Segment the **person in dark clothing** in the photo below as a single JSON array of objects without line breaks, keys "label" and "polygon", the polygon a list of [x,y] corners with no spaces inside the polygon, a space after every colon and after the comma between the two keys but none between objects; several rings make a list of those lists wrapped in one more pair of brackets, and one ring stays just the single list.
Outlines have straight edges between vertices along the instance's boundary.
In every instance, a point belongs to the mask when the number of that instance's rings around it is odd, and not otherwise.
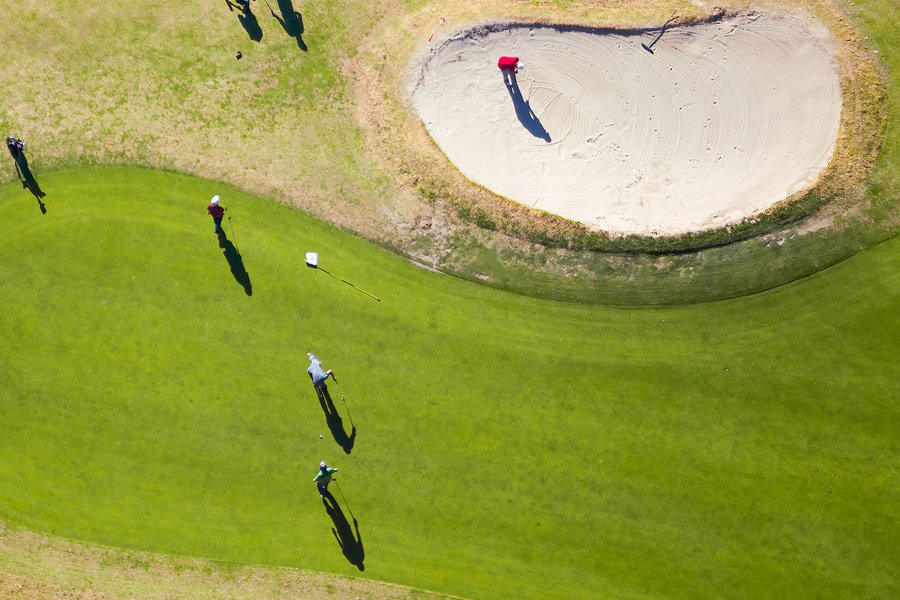
[{"label": "person in dark clothing", "polygon": [[46,214],[46,208],[41,199],[46,195],[40,188],[29,166],[25,153],[26,145],[24,141],[9,135],[6,139],[6,145],[13,159],[17,175],[24,188],[29,190],[35,197],[37,201],[42,214]]}]

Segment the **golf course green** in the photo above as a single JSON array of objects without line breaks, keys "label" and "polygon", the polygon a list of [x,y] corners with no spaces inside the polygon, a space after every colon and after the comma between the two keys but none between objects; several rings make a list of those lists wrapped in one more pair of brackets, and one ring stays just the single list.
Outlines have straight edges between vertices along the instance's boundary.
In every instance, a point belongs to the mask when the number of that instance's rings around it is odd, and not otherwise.
[{"label": "golf course green", "polygon": [[[686,21],[713,18],[713,6],[745,12],[745,2],[553,0],[253,1],[253,19],[222,2],[22,0],[0,22],[7,60],[0,69],[0,129],[27,141],[29,165],[46,195],[46,215],[16,177],[11,156],[3,154],[0,188],[0,600],[216,598],[279,598],[358,597],[376,600],[445,596],[475,599],[900,598],[900,94],[900,14],[895,0],[761,2],[754,10],[806,10],[831,29],[838,47],[844,111],[833,180],[793,205],[798,210],[742,236],[721,231],[693,251],[642,238],[596,252],[558,242],[555,228],[531,212],[503,222],[505,200],[491,197],[456,173],[403,102],[409,67],[434,29],[436,42],[477,22],[529,21],[573,26],[647,29],[677,13]],[[321,459],[340,469],[330,489],[365,550],[343,552],[313,481]],[[311,351],[339,378],[328,387],[343,422],[328,423],[307,374]],[[225,207],[224,238],[217,237],[205,206],[218,193]],[[357,428],[348,454],[336,440]],[[318,270],[304,263],[309,251],[318,252]]]},{"label": "golf course green", "polygon": [[[44,217],[19,185],[0,186],[1,331],[0,362],[0,520],[54,535],[112,546],[241,563],[293,566],[387,581],[471,598],[704,597],[890,597],[897,589],[898,498],[897,455],[900,310],[900,242],[895,238],[807,279],[752,297],[676,308],[631,310],[559,303],[507,293],[425,270],[302,213],[203,179],[137,168],[95,168],[48,172],[40,182],[51,194]],[[339,468],[340,500],[358,521],[366,555],[363,574],[344,559],[311,479],[323,458]],[[340,379],[329,386],[349,431],[347,408],[359,432],[349,456],[333,441],[307,375],[307,351],[315,352]],[[228,209],[225,226],[252,284],[252,296],[237,282],[205,212],[206,201],[217,192]],[[319,266],[382,299],[380,303],[303,262],[305,251],[319,251]]]}]

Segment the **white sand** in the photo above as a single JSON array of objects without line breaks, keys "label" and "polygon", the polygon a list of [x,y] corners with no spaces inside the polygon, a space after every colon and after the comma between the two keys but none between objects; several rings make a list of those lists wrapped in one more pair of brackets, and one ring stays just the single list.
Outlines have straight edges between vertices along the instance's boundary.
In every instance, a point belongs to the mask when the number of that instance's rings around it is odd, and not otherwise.
[{"label": "white sand", "polygon": [[[640,43],[651,44],[656,33],[604,32],[510,25],[481,27],[464,32],[444,42],[424,63],[412,90],[413,104],[437,144],[468,178],[512,200],[614,233],[673,234],[720,227],[760,213],[777,202],[812,185],[832,157],[839,128],[841,95],[831,38],[825,27],[806,16],[748,14],[705,25],[669,27],[650,53]],[[496,64],[501,55],[520,56],[518,112]],[[528,119],[529,106],[539,124]]]}]

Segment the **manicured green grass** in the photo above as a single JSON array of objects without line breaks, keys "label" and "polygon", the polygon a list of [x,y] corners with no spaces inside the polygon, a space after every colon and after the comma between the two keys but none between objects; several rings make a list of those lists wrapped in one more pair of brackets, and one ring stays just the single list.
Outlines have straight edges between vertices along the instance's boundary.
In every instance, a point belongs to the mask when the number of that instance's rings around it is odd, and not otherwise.
[{"label": "manicured green grass", "polygon": [[[897,451],[900,330],[900,241],[886,242],[818,275],[762,295],[674,309],[620,310],[531,299],[428,272],[299,213],[208,181],[144,170],[111,168],[45,173],[48,214],[42,217],[28,193],[13,185],[0,188],[0,306],[0,423],[0,519],[31,528],[98,543],[246,563],[291,565],[358,576],[339,551],[310,478],[323,457],[341,468],[339,482],[358,520],[366,551],[366,577],[476,598],[718,597],[893,597],[898,593],[900,522]],[[314,350],[336,374],[360,432],[349,457],[332,441],[305,371],[305,352]],[[235,281],[217,243],[204,206],[213,193],[222,194],[254,292],[249,298]],[[380,304],[303,263],[306,250],[318,250],[322,267],[383,298]]]}]

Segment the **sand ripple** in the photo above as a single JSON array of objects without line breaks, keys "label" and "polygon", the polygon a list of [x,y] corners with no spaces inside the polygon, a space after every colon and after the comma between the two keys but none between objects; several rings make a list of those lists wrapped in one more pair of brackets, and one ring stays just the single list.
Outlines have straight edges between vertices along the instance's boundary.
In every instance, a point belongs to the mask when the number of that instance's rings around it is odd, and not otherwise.
[{"label": "sand ripple", "polygon": [[[746,218],[813,184],[832,156],[839,127],[841,95],[831,42],[825,27],[803,16],[747,14],[710,24],[669,28],[649,53],[640,44],[653,42],[654,33],[600,32],[544,27],[509,26],[473,29],[447,41],[429,58],[412,92],[414,106],[437,144],[467,177],[512,200],[616,233],[671,234],[718,227]],[[523,67],[514,86],[506,86],[495,62],[503,54],[520,56]]]}]

